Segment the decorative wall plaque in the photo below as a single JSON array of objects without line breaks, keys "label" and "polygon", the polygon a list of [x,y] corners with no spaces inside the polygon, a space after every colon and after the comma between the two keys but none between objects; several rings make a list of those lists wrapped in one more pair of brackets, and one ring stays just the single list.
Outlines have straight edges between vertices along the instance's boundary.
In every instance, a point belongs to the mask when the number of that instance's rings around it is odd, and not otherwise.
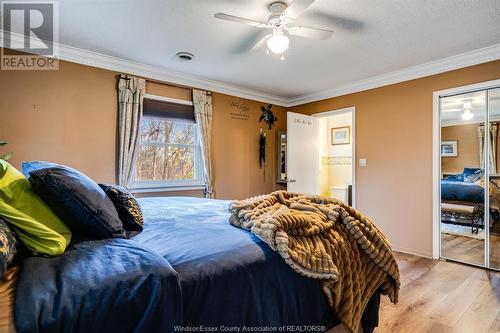
[{"label": "decorative wall plaque", "polygon": [[231,118],[241,120],[249,120],[250,116],[250,108],[246,105],[244,101],[240,99],[236,100],[230,100],[229,103],[231,107],[231,111],[230,114]]}]

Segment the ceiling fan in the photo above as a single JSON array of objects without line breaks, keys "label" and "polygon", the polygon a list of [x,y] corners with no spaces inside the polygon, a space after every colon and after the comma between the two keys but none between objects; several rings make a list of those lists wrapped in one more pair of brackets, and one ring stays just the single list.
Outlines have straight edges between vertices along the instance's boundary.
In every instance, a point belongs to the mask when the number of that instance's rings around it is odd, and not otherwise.
[{"label": "ceiling fan", "polygon": [[294,0],[288,5],[280,1],[271,3],[268,7],[270,14],[266,22],[261,22],[249,19],[222,13],[216,13],[214,16],[215,18],[252,26],[257,28],[272,29],[272,32],[265,36],[255,44],[252,50],[259,49],[266,41],[267,47],[267,53],[271,52],[280,55],[282,60],[284,59],[284,52],[289,48],[289,39],[287,35],[316,39],[325,40],[332,36],[333,31],[329,30],[295,25],[292,22],[316,1],[314,0]]},{"label": "ceiling fan", "polygon": [[460,116],[461,116],[462,120],[467,121],[471,120],[474,116],[474,112],[473,114],[472,111],[480,110],[473,107],[473,101],[472,99],[469,99],[462,101],[463,106],[460,108],[447,108],[442,110],[443,113],[456,112],[462,112]]}]

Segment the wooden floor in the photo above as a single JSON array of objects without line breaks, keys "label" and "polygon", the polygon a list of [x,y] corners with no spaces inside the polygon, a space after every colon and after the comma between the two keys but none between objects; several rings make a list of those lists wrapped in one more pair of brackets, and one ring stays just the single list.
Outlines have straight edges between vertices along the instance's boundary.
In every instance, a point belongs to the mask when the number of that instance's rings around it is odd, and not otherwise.
[{"label": "wooden floor", "polygon": [[500,332],[500,273],[449,262],[428,259],[404,254],[396,253],[401,275],[401,290],[398,305],[393,305],[386,296],[382,297],[379,326],[374,332],[379,333],[388,333],[409,332],[413,333],[426,332],[438,333],[457,332],[471,333],[492,332]]},{"label": "wooden floor", "polygon": [[[443,257],[450,258],[469,263],[483,265],[484,263],[484,240],[455,235],[445,234],[441,234],[441,253]],[[500,268],[500,236],[492,234],[490,236],[490,266]]]}]

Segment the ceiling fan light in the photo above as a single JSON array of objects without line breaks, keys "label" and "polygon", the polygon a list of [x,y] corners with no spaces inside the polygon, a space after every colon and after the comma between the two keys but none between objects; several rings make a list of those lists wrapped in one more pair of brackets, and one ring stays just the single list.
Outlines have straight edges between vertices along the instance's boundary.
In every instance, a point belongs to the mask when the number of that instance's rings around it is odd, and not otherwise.
[{"label": "ceiling fan light", "polygon": [[474,115],[473,114],[470,110],[471,109],[465,109],[463,113],[461,115],[461,119],[465,121],[471,120],[472,119]]},{"label": "ceiling fan light", "polygon": [[269,50],[273,53],[277,54],[281,54],[287,50],[289,46],[289,38],[286,36],[282,34],[275,34],[267,40],[267,46]]},{"label": "ceiling fan light", "polygon": [[468,110],[472,109],[472,102],[470,101],[467,101],[463,102],[463,109],[470,109]]}]

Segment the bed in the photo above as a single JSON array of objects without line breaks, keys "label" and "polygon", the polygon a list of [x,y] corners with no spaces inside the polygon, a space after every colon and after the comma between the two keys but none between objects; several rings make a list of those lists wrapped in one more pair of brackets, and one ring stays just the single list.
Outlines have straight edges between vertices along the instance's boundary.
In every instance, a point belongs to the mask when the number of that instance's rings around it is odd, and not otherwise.
[{"label": "bed", "polygon": [[484,203],[484,189],[481,185],[474,183],[469,183],[462,181],[443,179],[441,182],[441,195],[442,201],[459,201],[463,202]]},{"label": "bed", "polygon": [[[52,258],[30,257],[23,261],[19,275],[14,309],[17,332],[166,332],[208,328],[256,327],[261,331],[276,330],[284,326],[284,331],[311,330],[323,331],[340,323],[328,304],[318,280],[306,278],[293,271],[280,256],[250,232],[231,226],[228,222],[228,201],[196,198],[172,197],[139,199],[145,220],[144,230],[130,239],[113,239],[97,241],[85,241],[75,244],[61,256]],[[368,302],[362,320],[363,332],[371,332],[378,324],[379,292]]]},{"label": "bed", "polygon": [[[485,194],[484,185],[484,177],[481,169],[473,168],[464,168],[463,173],[449,176],[441,180],[442,221],[448,223],[471,224],[474,231],[474,224],[483,224],[483,217]],[[489,185],[490,226],[498,220],[500,208],[500,190],[496,182],[490,180]],[[460,209],[456,211],[450,210],[449,207],[462,207],[464,209],[470,208],[477,213],[471,214],[466,214],[465,218],[461,218]],[[475,220],[479,213],[480,217],[478,223],[470,222]],[[474,181],[469,180],[471,176],[479,179]]]}]

